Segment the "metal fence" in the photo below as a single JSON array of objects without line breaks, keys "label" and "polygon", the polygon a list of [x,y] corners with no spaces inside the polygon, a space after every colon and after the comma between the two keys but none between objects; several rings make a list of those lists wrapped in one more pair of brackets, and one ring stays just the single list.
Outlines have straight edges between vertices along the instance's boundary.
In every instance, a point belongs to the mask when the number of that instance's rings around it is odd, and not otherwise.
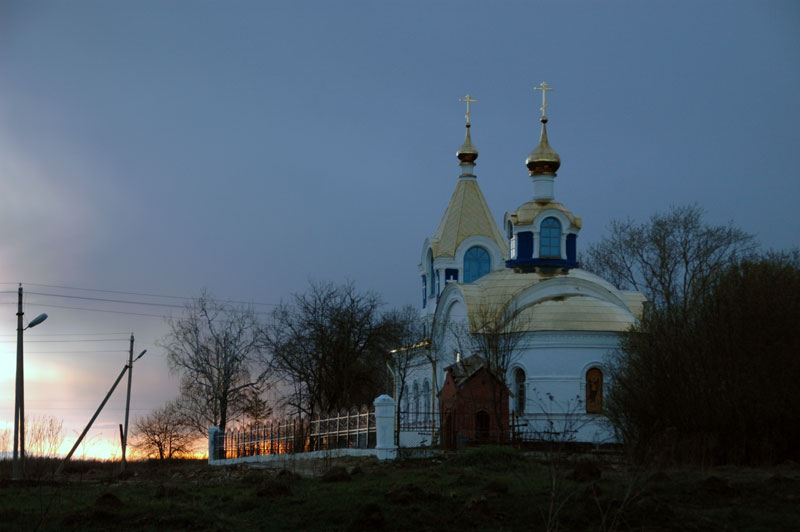
[{"label": "metal fence", "polygon": [[375,411],[366,407],[331,414],[325,418],[295,418],[269,421],[265,424],[234,428],[219,434],[216,448],[219,454],[218,459],[226,459],[260,455],[289,454],[343,448],[375,448],[376,442]]},{"label": "metal fence", "polygon": [[405,411],[401,410],[397,412],[398,420],[398,426],[399,430],[404,431],[428,430],[435,429],[439,425],[439,411],[433,411],[424,410],[416,411]]}]

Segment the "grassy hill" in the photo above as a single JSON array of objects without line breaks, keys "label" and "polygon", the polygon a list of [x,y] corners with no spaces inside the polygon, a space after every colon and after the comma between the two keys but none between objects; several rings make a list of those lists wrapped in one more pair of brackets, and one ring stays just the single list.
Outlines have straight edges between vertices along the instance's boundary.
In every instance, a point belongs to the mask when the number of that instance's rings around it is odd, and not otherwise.
[{"label": "grassy hill", "polygon": [[112,530],[116,532],[158,530],[562,530],[797,530],[800,522],[800,467],[792,463],[776,468],[749,469],[728,467],[708,470],[675,469],[642,471],[620,464],[534,458],[511,449],[487,447],[428,459],[379,463],[373,460],[321,461],[306,478],[289,471],[249,467],[211,467],[201,461],[133,462],[123,476],[118,474],[118,463],[78,462],[70,464],[63,479],[48,477],[52,464],[30,464],[28,480],[10,481],[8,460],[0,464],[0,530]]}]

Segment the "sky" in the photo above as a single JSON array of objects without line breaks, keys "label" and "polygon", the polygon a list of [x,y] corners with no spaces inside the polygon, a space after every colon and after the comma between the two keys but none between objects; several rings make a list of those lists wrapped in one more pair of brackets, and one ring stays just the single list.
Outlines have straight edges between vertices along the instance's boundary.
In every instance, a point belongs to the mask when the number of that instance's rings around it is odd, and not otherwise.
[{"label": "sky", "polygon": [[[130,334],[135,334],[135,353],[148,349],[133,371],[132,418],[146,414],[177,394],[178,375],[170,374],[160,341],[168,331],[164,316],[180,317],[182,304],[205,289],[218,298],[253,303],[264,319],[275,304],[307,289],[310,280],[345,282],[379,293],[389,308],[422,303],[418,265],[424,239],[435,232],[460,171],[455,154],[464,136],[464,94],[472,94],[472,139],[480,154],[474,173],[497,220],[531,198],[532,188],[523,160],[538,142],[541,98],[532,88],[545,80],[556,90],[548,94],[548,139],[563,161],[555,185],[555,197],[583,219],[578,252],[600,239],[612,219],[643,219],[672,205],[699,204],[712,224],[732,223],[756,236],[766,249],[799,246],[800,158],[796,156],[800,103],[800,4],[793,1],[620,2],[478,1],[313,2],[109,1],[56,2],[3,0],[0,13],[0,432],[13,422],[17,285],[23,283],[26,321],[45,311],[49,320],[25,333],[26,411],[31,418],[51,415],[63,419],[69,445],[85,425],[126,362]],[[124,379],[88,436],[100,455],[110,453],[124,415]]]}]

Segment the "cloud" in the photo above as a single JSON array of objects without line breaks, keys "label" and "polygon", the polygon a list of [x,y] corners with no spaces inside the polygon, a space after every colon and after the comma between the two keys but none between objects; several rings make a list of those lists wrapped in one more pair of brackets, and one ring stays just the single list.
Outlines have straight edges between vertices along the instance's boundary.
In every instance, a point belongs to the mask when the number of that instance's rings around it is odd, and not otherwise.
[{"label": "cloud", "polygon": [[88,250],[97,245],[102,234],[98,213],[84,179],[77,175],[83,165],[76,162],[77,157],[65,145],[61,156],[53,153],[32,156],[6,129],[0,129],[0,174],[3,180],[3,192],[0,196],[0,277],[4,280],[19,280],[7,276],[47,279],[55,267],[66,273],[79,263]]}]

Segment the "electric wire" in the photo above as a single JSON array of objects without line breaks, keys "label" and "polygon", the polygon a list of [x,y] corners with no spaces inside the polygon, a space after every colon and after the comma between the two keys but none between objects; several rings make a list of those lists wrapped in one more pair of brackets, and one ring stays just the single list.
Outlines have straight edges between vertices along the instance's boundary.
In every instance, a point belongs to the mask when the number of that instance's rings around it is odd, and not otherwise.
[{"label": "electric wire", "polygon": [[[147,297],[152,297],[170,299],[176,299],[186,301],[192,301],[198,299],[191,297],[185,296],[167,295],[143,292],[138,292],[90,288],[38,283],[21,283],[24,285],[35,286],[47,288],[56,288],[68,290],[88,291],[92,292],[118,294],[123,295],[131,295]],[[217,301],[223,303],[243,304],[247,305],[270,306],[276,307],[280,305],[273,303],[227,299],[214,299]],[[18,284],[14,282],[0,282],[0,284]],[[16,291],[0,291],[0,293],[16,293]]]},{"label": "electric wire", "polygon": [[128,353],[128,350],[59,350],[57,351],[25,351],[25,355],[51,355],[74,354],[93,354],[102,353],[106,354],[121,353]]},{"label": "electric wire", "polygon": [[[32,343],[74,343],[97,342],[116,342],[127,341],[126,339],[118,338],[111,339],[83,339],[61,340],[25,340],[25,344]],[[17,342],[13,340],[1,340],[0,344],[14,344]]]},{"label": "electric wire", "polygon": [[96,298],[84,296],[78,296],[35,292],[28,291],[27,294],[71,299],[105,302],[129,304],[173,308],[185,309],[185,306],[165,303],[155,303],[103,298]]},{"label": "electric wire", "polygon": [[[26,338],[53,336],[101,336],[124,335],[129,335],[133,333],[125,331],[127,332],[105,332],[89,333],[91,332],[83,333],[27,333]],[[16,334],[0,334],[0,337],[16,337]]]},{"label": "electric wire", "polygon": [[[56,308],[74,310],[96,312],[110,313],[148,317],[163,319],[167,318],[167,316],[163,314],[156,314],[137,312],[131,312],[98,308],[90,308],[69,306],[39,303],[35,303],[36,307]],[[17,303],[0,302],[0,304],[11,304],[15,305]]]}]

